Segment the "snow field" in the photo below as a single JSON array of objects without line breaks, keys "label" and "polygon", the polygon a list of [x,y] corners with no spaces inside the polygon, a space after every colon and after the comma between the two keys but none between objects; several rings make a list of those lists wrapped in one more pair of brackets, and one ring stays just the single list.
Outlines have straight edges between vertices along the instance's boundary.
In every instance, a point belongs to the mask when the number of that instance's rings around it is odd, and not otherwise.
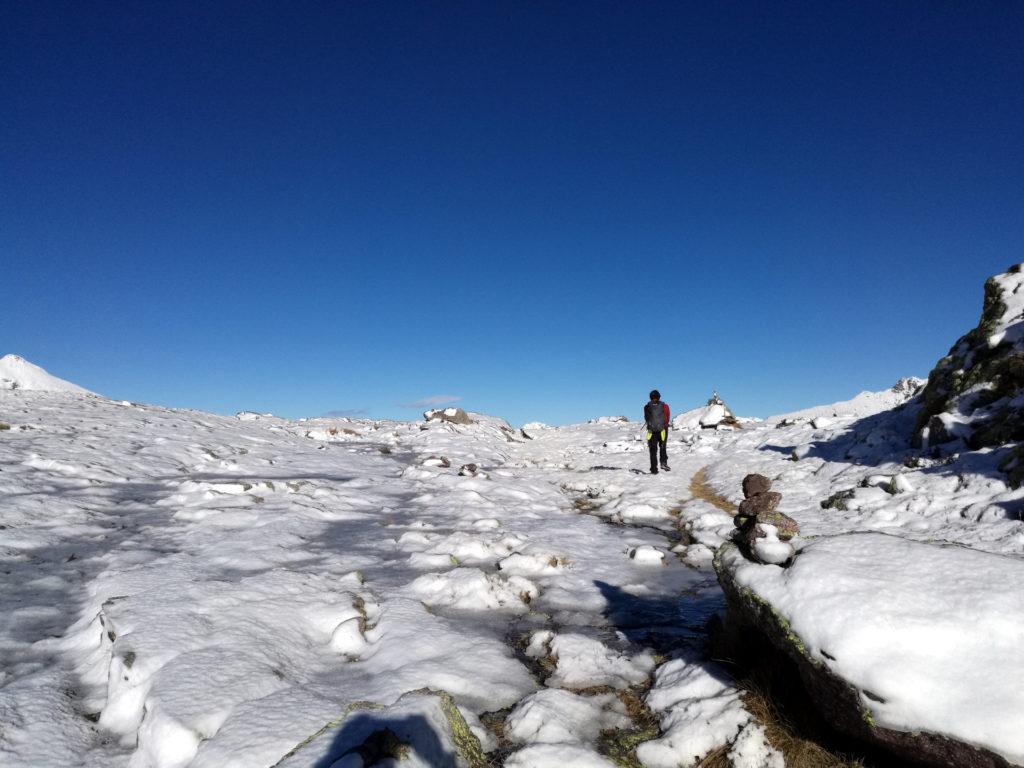
[{"label": "snow field", "polygon": [[[1024,529],[1012,515],[1024,502],[1024,492],[1007,488],[993,452],[903,466],[893,421],[873,419],[862,396],[853,415],[836,406],[815,423],[746,422],[735,431],[692,428],[668,433],[672,472],[648,477],[641,425],[612,418],[557,429],[534,425],[526,437],[487,416],[470,425],[333,420],[290,421],[252,413],[233,418],[114,402],[90,395],[0,391],[0,420],[13,428],[0,434],[0,525],[0,721],[0,764],[216,768],[272,765],[356,701],[392,706],[406,693],[426,687],[450,693],[486,750],[500,746],[477,716],[507,708],[508,766],[611,765],[598,751],[599,732],[630,727],[614,690],[644,696],[663,733],[636,750],[644,766],[683,766],[726,744],[733,766],[782,765],[726,677],[698,653],[701,626],[722,604],[709,561],[733,529],[731,514],[689,493],[690,479],[703,468],[709,487],[736,504],[744,474],[761,471],[784,496],[779,509],[801,523],[805,558],[810,537],[878,530],[914,541],[949,540],[1018,559],[1024,551]],[[989,680],[972,667],[952,667],[946,684],[971,673],[997,690],[1006,678]],[[909,699],[892,696],[888,715],[895,726],[906,713]],[[951,639],[965,606],[952,605],[941,638]],[[850,491],[840,508],[819,505],[838,491]],[[458,474],[467,463],[483,469],[476,477]],[[909,667],[900,685],[919,685]]]},{"label": "snow field", "polygon": [[[77,701],[75,713],[34,719],[1,747],[25,763],[152,766],[246,766],[275,760],[328,721],[349,701],[393,702],[406,691],[429,687],[450,691],[469,716],[517,704],[539,687],[529,670],[514,658],[501,627],[513,616],[535,615],[582,628],[605,624],[606,600],[596,582],[627,587],[648,580],[648,565],[633,564],[630,551],[651,551],[665,539],[639,528],[625,536],[594,518],[578,516],[559,485],[568,475],[511,468],[507,432],[487,424],[460,432],[449,425],[352,426],[370,439],[334,435],[267,416],[238,419],[20,392],[14,404],[32,415],[30,421],[5,411],[21,444],[5,440],[0,449],[21,458],[18,472],[3,477],[23,498],[4,518],[18,533],[3,542],[33,552],[55,551],[29,589],[6,594],[6,601],[45,600],[42,578],[69,590],[68,614],[50,617],[63,630],[21,646],[28,657],[61,658]],[[569,631],[553,641],[561,657],[558,679],[569,685],[641,685],[654,667],[648,655],[612,650],[594,638]],[[25,713],[39,702],[39,691],[57,688],[51,661],[3,670],[24,685],[0,688],[0,705]],[[678,564],[656,579],[669,594],[694,579]],[[496,463],[488,478],[458,476],[457,465]],[[54,563],[73,554],[77,551],[72,582],[56,576]],[[450,466],[424,466],[417,455],[446,455]],[[59,761],[38,745],[68,743]],[[602,762],[585,738],[571,748]],[[32,511],[44,494],[51,507],[45,520]]]}]

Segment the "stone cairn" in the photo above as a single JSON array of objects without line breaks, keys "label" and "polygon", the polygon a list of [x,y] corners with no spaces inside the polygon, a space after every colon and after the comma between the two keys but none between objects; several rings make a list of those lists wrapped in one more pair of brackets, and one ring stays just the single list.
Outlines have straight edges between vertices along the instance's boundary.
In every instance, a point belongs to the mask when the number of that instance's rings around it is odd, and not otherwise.
[{"label": "stone cairn", "polygon": [[800,533],[796,521],[777,510],[782,498],[781,494],[771,490],[771,479],[759,474],[749,474],[741,481],[744,498],[734,519],[737,530],[734,539],[748,557],[761,563],[782,564],[792,559],[795,549],[789,541]]}]

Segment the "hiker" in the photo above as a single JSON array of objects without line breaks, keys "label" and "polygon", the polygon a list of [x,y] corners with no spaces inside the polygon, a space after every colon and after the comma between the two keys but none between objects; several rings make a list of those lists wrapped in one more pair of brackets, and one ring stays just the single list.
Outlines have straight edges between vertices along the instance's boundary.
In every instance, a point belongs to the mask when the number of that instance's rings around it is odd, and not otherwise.
[{"label": "hiker", "polygon": [[667,471],[671,470],[667,462],[667,431],[670,420],[670,410],[668,404],[661,402],[659,390],[652,390],[649,394],[650,400],[644,407],[644,417],[647,429],[647,440],[650,453],[651,474],[658,474],[659,468],[659,445],[660,447],[660,468]]}]

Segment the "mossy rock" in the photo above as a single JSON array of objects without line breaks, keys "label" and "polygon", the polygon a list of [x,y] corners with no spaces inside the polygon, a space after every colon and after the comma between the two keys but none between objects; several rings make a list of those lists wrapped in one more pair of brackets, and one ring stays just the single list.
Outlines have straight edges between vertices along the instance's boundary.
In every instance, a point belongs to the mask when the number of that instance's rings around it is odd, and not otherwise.
[{"label": "mossy rock", "polygon": [[855,489],[846,489],[832,494],[826,499],[820,502],[821,509],[834,509],[844,511],[848,510],[847,502],[853,498],[855,494]]},{"label": "mossy rock", "polygon": [[[986,282],[982,313],[977,326],[959,339],[929,374],[928,381],[921,395],[922,406],[915,425],[914,446],[921,446],[923,430],[940,414],[955,409],[959,398],[974,388],[984,385],[971,402],[971,409],[988,406],[1004,398],[1011,398],[1024,389],[1024,354],[1017,352],[1009,341],[990,347],[989,339],[1003,320],[1007,308],[999,282],[993,277]],[[987,420],[970,440],[971,448],[1000,445],[1024,433],[1024,415],[1001,412],[996,416]],[[1019,265],[1015,265],[1008,272],[1020,273]],[[940,440],[950,439],[946,436],[939,436]]]},{"label": "mossy rock", "polygon": [[1011,768],[1011,763],[991,751],[934,733],[898,731],[878,726],[869,710],[861,704],[861,691],[834,673],[822,662],[812,657],[803,641],[782,614],[750,588],[738,585],[728,562],[737,550],[736,544],[726,543],[717,550],[714,562],[715,571],[726,598],[729,621],[738,628],[747,644],[761,639],[774,652],[783,654],[795,663],[802,685],[811,701],[830,726],[838,732],[895,756],[901,765],[942,766],[960,766],[964,768]]},{"label": "mossy rock", "polygon": [[1007,480],[1012,489],[1018,489],[1024,482],[1024,445],[1018,445],[1009,451],[1005,457],[1000,461],[999,469],[1007,474]]}]

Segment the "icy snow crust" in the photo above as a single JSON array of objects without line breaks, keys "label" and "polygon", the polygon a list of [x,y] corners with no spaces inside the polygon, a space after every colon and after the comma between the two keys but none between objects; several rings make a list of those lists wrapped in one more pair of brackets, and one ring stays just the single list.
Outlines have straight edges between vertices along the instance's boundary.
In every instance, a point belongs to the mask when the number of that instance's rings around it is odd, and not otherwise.
[{"label": "icy snow crust", "polygon": [[[380,422],[344,419],[290,421],[253,413],[234,418],[114,402],[88,394],[0,391],[0,458],[0,561],[0,765],[158,768],[271,766],[358,701],[391,706],[405,693],[423,688],[448,691],[487,750],[498,745],[476,716],[511,707],[505,726],[512,749],[497,758],[509,766],[609,766],[594,732],[628,727],[622,694],[638,694],[659,720],[662,733],[637,750],[644,766],[693,766],[705,753],[727,744],[734,766],[781,764],[725,673],[700,655],[702,626],[723,603],[709,561],[732,528],[731,514],[691,493],[691,480],[700,469],[712,489],[736,503],[743,474],[756,470],[769,476],[806,537],[868,530],[893,534],[884,541],[954,541],[1013,559],[1024,554],[1024,528],[1017,518],[1024,492],[1007,488],[994,451],[904,468],[894,436],[913,412],[863,422],[842,414],[824,425],[745,423],[743,430],[670,430],[670,473],[640,474],[648,459],[641,423],[609,419],[559,428],[533,428],[529,440],[500,420],[473,414],[474,424]],[[999,733],[950,722],[950,706],[934,694],[926,717],[908,705],[910,693],[885,713],[891,727],[928,728],[991,744]],[[1022,612],[993,616],[1011,582],[991,571],[991,600],[976,600],[963,621],[954,602],[941,619],[969,634],[995,620],[1009,634]],[[1004,687],[1019,682],[986,668],[985,655],[962,661],[957,697],[1008,697]],[[819,501],[847,488],[846,509],[821,509]],[[933,678],[908,666],[901,683],[908,690]],[[458,474],[470,462],[483,474]]]}]

